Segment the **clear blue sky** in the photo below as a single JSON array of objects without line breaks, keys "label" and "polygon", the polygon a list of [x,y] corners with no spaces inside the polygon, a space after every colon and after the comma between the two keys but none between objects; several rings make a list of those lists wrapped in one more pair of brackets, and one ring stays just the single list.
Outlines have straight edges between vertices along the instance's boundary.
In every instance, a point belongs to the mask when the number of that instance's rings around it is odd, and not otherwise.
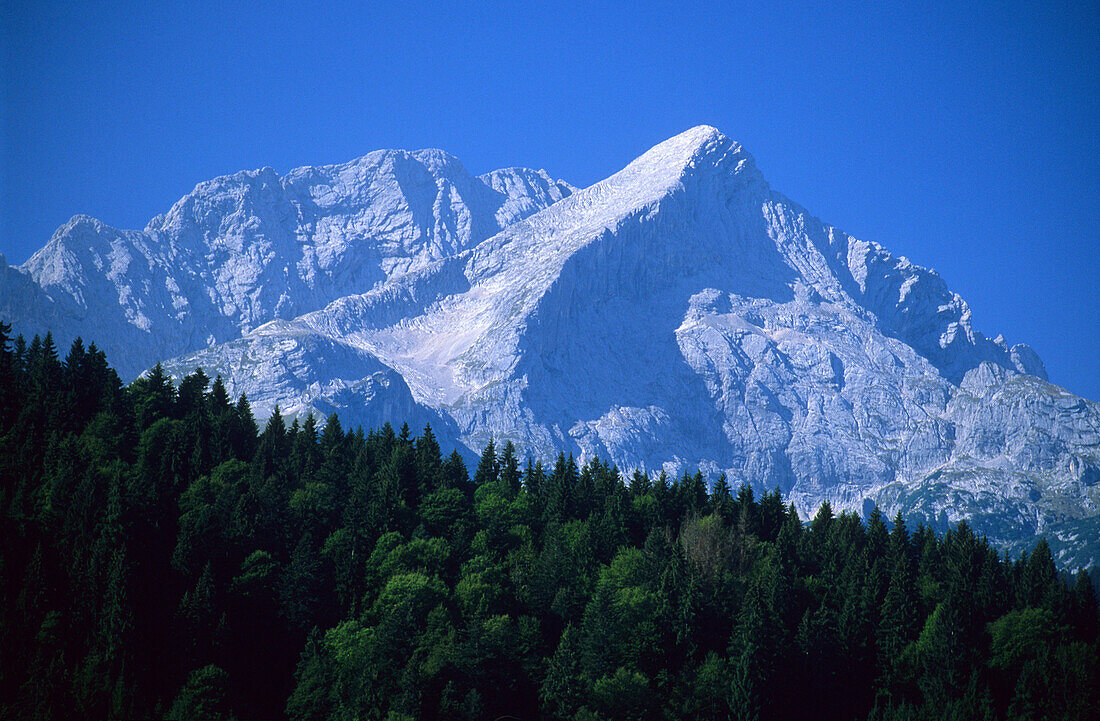
[{"label": "clear blue sky", "polygon": [[1007,4],[935,3],[650,3],[646,4],[477,2],[468,4],[326,3],[309,12],[302,3],[181,3],[170,9],[161,4],[0,2],[0,248],[12,263],[22,262],[74,213],[87,213],[118,227],[140,227],[203,179],[243,169],[341,162],[382,147],[440,147],[458,156],[474,173],[512,164],[539,167],[581,186],[596,182],[661,140],[699,123],[712,124],[746,145],[773,186],[828,222],[935,269],[971,304],[977,329],[1037,348],[1055,382],[1100,401],[1100,42],[1100,6],[1096,2]]}]

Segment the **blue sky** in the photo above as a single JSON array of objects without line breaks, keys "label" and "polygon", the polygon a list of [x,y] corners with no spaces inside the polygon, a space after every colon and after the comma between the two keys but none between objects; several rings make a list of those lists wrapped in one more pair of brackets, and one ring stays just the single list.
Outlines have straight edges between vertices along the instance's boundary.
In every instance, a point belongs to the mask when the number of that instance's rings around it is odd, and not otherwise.
[{"label": "blue sky", "polygon": [[539,167],[582,187],[607,176],[656,143],[700,122],[714,125],[749,148],[771,185],[832,224],[934,268],[970,303],[978,330],[1036,347],[1055,382],[1100,401],[1100,42],[1100,6],[1096,3],[839,3],[648,3],[643,9],[626,3],[327,3],[312,11],[301,3],[71,4],[0,1],[0,248],[12,263],[23,262],[70,215],[85,212],[118,227],[140,227],[203,179],[243,169],[341,162],[381,147],[440,147],[458,156],[474,173],[511,165]]}]

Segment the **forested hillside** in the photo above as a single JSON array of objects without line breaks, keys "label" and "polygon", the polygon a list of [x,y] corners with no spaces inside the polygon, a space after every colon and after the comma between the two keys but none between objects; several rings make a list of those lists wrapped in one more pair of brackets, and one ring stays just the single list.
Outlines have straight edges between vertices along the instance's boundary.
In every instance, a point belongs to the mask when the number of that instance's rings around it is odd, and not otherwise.
[{"label": "forested hillside", "polygon": [[313,419],[288,424],[277,412],[260,432],[245,398],[231,399],[222,383],[197,371],[175,387],[159,368],[125,388],[101,351],[77,341],[62,360],[49,336],[27,343],[0,323],[0,718],[612,719],[1096,719],[1100,713],[1097,598],[1086,573],[1064,579],[1044,542],[1021,558],[1004,558],[962,523],[943,535],[873,513],[867,519],[822,508],[807,526],[776,491],[757,498],[747,485],[733,491],[725,478],[624,476],[600,459],[582,465],[562,455],[548,468],[489,443],[472,477],[459,454],[444,455],[430,429],[343,429],[335,415],[319,431]]}]

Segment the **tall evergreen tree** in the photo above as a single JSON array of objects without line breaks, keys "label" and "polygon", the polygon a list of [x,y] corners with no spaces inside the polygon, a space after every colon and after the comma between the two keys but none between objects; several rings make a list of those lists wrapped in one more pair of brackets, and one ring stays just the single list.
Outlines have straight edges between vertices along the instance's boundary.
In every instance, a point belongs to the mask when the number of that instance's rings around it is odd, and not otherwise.
[{"label": "tall evergreen tree", "polygon": [[476,486],[483,486],[497,481],[500,471],[500,464],[496,452],[494,440],[490,438],[482,453],[480,461],[475,472],[473,481]]}]

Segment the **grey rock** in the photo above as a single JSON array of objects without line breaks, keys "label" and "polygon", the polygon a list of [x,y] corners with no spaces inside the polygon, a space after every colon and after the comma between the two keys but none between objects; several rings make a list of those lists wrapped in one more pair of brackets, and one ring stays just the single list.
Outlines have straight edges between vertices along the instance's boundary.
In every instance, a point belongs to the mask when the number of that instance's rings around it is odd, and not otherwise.
[{"label": "grey rock", "polygon": [[379,151],[342,165],[300,168],[280,177],[271,167],[222,177],[201,184],[141,231],[118,230],[88,216],[76,216],[56,232],[49,242],[18,269],[3,264],[0,280],[0,314],[26,335],[51,331],[62,350],[78,335],[104,349],[125,378],[131,378],[158,360],[228,341],[271,320],[293,318],[343,296],[364,291],[467,248],[569,194],[573,188],[541,171],[512,168],[473,178],[454,157],[437,150]]},{"label": "grey rock", "polygon": [[[1100,559],[1100,406],[1048,383],[1042,362],[1029,347],[989,338],[975,329],[966,303],[937,274],[823,223],[770,187],[740,144],[704,125],[660,144],[611,177],[579,192],[531,171],[499,171],[480,180],[448,180],[446,156],[381,155],[378,164],[416,161],[423,167],[423,188],[401,198],[432,198],[432,204],[371,196],[358,166],[326,172],[323,181],[302,170],[278,179],[267,170],[230,183],[253,194],[299,198],[248,206],[248,222],[220,221],[215,233],[212,218],[233,218],[232,193],[208,195],[226,206],[198,211],[185,202],[140,235],[106,231],[85,223],[93,237],[122,238],[106,245],[126,250],[144,277],[154,255],[131,251],[151,236],[178,238],[182,246],[248,259],[241,271],[196,280],[234,340],[169,360],[167,368],[178,377],[198,367],[223,375],[234,392],[248,392],[260,415],[278,403],[285,413],[339,413],[346,423],[376,426],[384,419],[430,425],[467,455],[491,438],[514,441],[522,452],[548,459],[562,449],[583,459],[599,456],[623,469],[673,473],[699,468],[762,489],[780,488],[806,518],[827,499],[836,509],[864,512],[874,504],[939,527],[966,519],[995,542],[1013,552],[1045,533],[1066,567],[1080,567]],[[78,281],[94,259],[53,251],[34,278],[57,278],[69,298],[92,292]],[[355,218],[355,227],[375,229],[367,256],[351,253],[343,235],[316,218]],[[262,259],[300,249],[295,274]],[[38,292],[10,272],[0,280],[13,296]],[[310,242],[253,228],[311,228]],[[140,310],[152,301],[139,287],[121,307]],[[296,207],[304,220],[287,220],[279,208]],[[109,267],[127,267],[118,249]]]}]

